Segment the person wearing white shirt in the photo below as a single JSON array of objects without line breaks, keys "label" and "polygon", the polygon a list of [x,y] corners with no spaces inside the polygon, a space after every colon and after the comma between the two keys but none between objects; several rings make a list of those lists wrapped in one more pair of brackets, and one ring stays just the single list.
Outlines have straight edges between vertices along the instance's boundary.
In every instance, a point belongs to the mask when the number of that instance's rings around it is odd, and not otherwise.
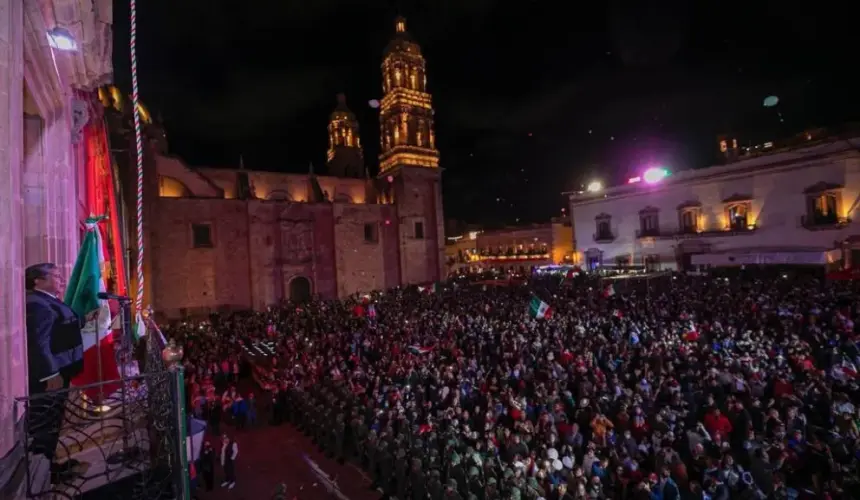
[{"label": "person wearing white shirt", "polygon": [[221,464],[225,478],[221,485],[222,487],[226,487],[229,489],[233,489],[236,483],[235,472],[235,462],[238,456],[238,444],[234,441],[226,434],[224,434],[222,439],[221,458]]}]

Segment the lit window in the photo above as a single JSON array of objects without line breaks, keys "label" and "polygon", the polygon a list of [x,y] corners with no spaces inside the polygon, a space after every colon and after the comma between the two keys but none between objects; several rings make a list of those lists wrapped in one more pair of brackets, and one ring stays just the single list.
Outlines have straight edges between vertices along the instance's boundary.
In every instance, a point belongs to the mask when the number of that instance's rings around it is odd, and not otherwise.
[{"label": "lit window", "polygon": [[748,208],[746,204],[736,204],[728,207],[727,216],[730,229],[735,230],[745,230],[748,226]]}]

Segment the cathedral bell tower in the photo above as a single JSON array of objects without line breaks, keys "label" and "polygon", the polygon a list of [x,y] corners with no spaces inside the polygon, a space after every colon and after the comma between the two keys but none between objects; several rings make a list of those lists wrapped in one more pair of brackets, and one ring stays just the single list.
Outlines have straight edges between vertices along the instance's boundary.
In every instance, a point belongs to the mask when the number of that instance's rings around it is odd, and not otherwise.
[{"label": "cathedral bell tower", "polygon": [[358,122],[355,116],[347,107],[345,94],[337,94],[337,106],[330,116],[328,127],[329,139],[329,146],[327,152],[327,163],[329,176],[361,178],[365,170],[362,147],[361,147]]},{"label": "cathedral bell tower", "polygon": [[441,189],[441,172],[434,130],[432,101],[427,89],[426,65],[420,48],[407,33],[405,19],[399,16],[395,21],[395,35],[384,51],[382,66],[383,97],[380,106],[381,153],[379,179],[387,185],[386,191],[394,202],[397,218],[398,250],[400,262],[400,284],[418,284],[441,280],[443,276],[445,240],[443,226],[444,219]]},{"label": "cathedral bell tower", "polygon": [[381,141],[380,174],[398,166],[414,166],[432,168],[439,168],[439,154],[436,149],[431,95],[427,91],[426,65],[418,44],[413,41],[406,29],[406,20],[402,16],[395,19],[395,35],[385,50],[382,65],[383,97],[380,104],[380,137]]}]

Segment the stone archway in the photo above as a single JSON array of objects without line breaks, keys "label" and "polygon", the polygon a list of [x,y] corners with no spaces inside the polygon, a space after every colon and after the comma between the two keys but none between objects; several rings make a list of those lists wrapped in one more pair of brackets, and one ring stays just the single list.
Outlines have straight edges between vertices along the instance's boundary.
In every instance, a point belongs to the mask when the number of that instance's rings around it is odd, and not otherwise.
[{"label": "stone archway", "polygon": [[289,281],[288,288],[290,301],[299,302],[306,302],[310,301],[312,293],[312,288],[311,281],[307,278],[303,276],[296,276]]}]

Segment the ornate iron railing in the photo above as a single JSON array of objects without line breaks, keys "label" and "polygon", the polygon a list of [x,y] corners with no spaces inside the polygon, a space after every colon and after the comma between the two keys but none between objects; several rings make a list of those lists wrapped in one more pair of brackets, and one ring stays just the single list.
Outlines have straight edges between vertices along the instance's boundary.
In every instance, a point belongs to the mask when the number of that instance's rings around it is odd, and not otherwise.
[{"label": "ornate iron railing", "polygon": [[[25,431],[21,442],[29,452],[25,454],[26,498],[78,498],[84,493],[100,488],[112,490],[110,497],[147,500],[162,499],[189,499],[186,447],[186,426],[184,384],[184,374],[181,367],[167,367],[160,357],[164,343],[159,331],[159,335],[147,335],[142,360],[144,372],[116,380],[16,399],[15,416],[25,416]],[[54,461],[62,467],[51,467],[43,452],[56,440]],[[130,350],[119,347],[118,361],[132,367]],[[114,392],[96,404],[84,394],[104,393]],[[123,368],[123,375],[135,371]]]}]

